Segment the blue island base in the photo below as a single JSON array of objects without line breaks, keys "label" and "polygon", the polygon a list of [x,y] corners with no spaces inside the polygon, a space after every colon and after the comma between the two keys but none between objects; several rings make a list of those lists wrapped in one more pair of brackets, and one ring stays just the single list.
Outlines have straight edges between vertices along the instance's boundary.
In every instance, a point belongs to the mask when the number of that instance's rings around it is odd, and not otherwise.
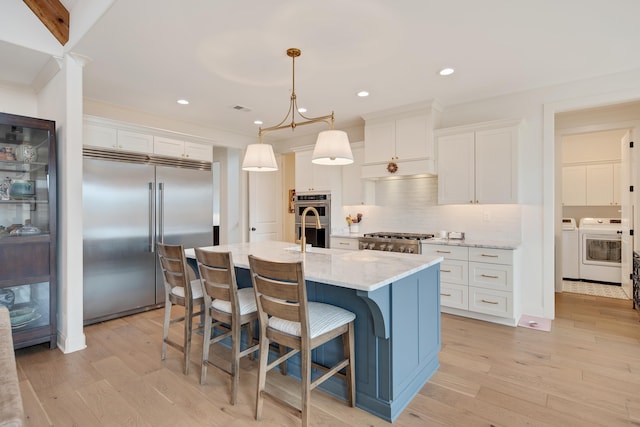
[{"label": "blue island base", "polygon": [[[440,288],[439,263],[371,292],[361,291],[311,281],[307,281],[308,299],[338,306],[356,313],[355,327],[356,367],[356,406],[390,422],[394,421],[439,367],[438,355],[441,346],[440,323]],[[340,339],[336,339],[313,351],[313,361],[324,366],[331,366],[341,359],[343,349]],[[346,401],[346,388],[344,382],[334,376],[318,387]],[[300,378],[300,359],[294,355],[287,365],[287,374]],[[237,268],[238,287],[250,286],[249,270]]]}]

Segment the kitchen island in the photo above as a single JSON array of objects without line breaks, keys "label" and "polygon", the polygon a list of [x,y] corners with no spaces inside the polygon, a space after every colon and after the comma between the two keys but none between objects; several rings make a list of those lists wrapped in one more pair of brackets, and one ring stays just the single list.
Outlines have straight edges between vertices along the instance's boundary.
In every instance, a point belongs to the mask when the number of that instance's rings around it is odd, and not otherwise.
[{"label": "kitchen island", "polygon": [[[389,421],[394,421],[439,367],[438,354],[441,345],[440,326],[440,263],[443,258],[374,251],[353,251],[333,249],[313,248],[302,254],[298,246],[284,242],[258,242],[233,244],[203,248],[208,250],[232,252],[239,288],[251,286],[248,258],[249,254],[269,260],[287,262],[303,260],[309,300],[332,304],[356,313],[355,327],[356,365],[356,406]],[[342,343],[337,339],[314,351],[314,361],[328,367],[342,356]],[[319,388],[346,400],[346,388],[341,380],[334,377],[322,384]],[[287,373],[299,377],[299,359],[292,358]],[[186,249],[186,254],[192,264],[195,256],[193,249]]]}]

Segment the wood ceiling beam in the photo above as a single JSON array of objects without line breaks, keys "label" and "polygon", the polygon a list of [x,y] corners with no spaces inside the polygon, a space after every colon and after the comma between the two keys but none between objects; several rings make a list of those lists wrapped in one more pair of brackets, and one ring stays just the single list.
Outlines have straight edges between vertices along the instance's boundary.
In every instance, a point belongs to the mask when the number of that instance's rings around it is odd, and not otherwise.
[{"label": "wood ceiling beam", "polygon": [[62,3],[58,0],[23,0],[24,2],[63,46],[69,41],[69,13]]}]

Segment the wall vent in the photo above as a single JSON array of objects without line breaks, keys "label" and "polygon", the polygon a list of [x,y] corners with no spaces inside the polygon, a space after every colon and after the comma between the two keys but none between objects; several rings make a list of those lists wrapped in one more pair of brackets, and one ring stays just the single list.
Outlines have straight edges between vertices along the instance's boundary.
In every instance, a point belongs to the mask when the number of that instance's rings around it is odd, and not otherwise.
[{"label": "wall vent", "polygon": [[235,110],[245,112],[250,112],[251,110],[251,109],[245,106],[240,105],[236,105],[232,107]]}]

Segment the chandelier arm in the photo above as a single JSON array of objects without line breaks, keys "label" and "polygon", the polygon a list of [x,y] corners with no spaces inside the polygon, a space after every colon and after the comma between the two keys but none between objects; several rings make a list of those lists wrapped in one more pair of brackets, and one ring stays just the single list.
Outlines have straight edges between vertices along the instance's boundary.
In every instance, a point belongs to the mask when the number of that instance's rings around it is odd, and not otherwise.
[{"label": "chandelier arm", "polygon": [[[328,116],[323,116],[315,118],[308,119],[307,121],[295,123],[295,127],[322,122],[328,125],[333,127],[331,123],[331,115],[326,115]],[[294,127],[290,124],[285,125],[278,125],[267,128],[261,128],[259,132],[259,138],[265,133]]]},{"label": "chandelier arm", "polygon": [[[301,55],[300,49],[292,48],[287,50],[287,55],[292,58],[292,90],[290,100],[289,110],[281,122],[273,126],[259,129],[259,139],[261,143],[263,134],[265,133],[289,128],[293,130],[298,126],[322,122],[326,123],[334,130],[334,111],[327,115],[315,117],[308,117],[299,112],[297,106],[297,97],[295,91],[295,58]],[[295,119],[296,113],[305,121],[296,123]],[[284,123],[291,117],[290,123],[286,124]]]}]

